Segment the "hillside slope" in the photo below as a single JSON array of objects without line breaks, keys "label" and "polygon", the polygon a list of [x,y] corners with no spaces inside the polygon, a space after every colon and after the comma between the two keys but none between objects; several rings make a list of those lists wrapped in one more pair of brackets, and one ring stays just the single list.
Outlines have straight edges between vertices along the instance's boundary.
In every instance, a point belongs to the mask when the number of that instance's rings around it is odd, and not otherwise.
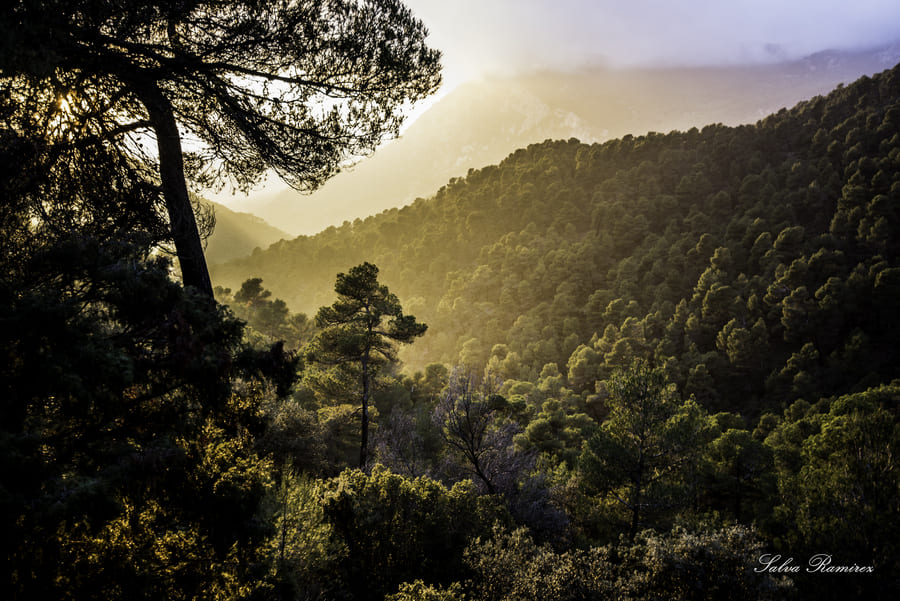
[{"label": "hillside slope", "polygon": [[249,213],[236,212],[218,203],[210,201],[202,201],[212,207],[215,217],[215,227],[212,233],[206,241],[206,256],[208,263],[213,264],[220,263],[248,255],[256,248],[264,249],[276,241],[292,238],[289,234],[271,225],[261,218]]},{"label": "hillside slope", "polygon": [[840,393],[899,377],[896,343],[900,325],[895,308],[900,286],[900,68],[895,68],[743,127],[713,125],[697,130],[625,138],[588,146],[574,140],[542,143],[514,152],[499,165],[476,170],[442,188],[433,198],[307,237],[279,242],[267,250],[213,269],[215,283],[234,287],[254,275],[295,310],[310,312],[332,301],[333,275],[365,260],[375,262],[408,311],[430,325],[428,334],[406,354],[407,363],[417,369],[432,361],[488,366],[505,379],[537,382],[550,364],[577,395],[590,396],[612,369],[642,355],[665,365],[673,382],[712,408],[738,406],[745,413],[795,400]]}]

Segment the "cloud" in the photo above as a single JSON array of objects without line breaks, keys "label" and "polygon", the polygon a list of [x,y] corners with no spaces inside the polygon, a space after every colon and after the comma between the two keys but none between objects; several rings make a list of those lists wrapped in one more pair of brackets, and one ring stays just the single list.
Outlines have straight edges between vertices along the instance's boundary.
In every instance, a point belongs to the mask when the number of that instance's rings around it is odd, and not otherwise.
[{"label": "cloud", "polygon": [[676,3],[663,0],[476,0],[406,0],[406,4],[423,20],[432,32],[432,43],[444,51],[447,80],[462,80],[486,73],[518,71],[535,68],[562,68],[603,60],[614,65],[657,64],[717,64],[799,57],[829,48],[845,48],[889,42],[900,38],[900,4],[895,0],[688,0]]}]

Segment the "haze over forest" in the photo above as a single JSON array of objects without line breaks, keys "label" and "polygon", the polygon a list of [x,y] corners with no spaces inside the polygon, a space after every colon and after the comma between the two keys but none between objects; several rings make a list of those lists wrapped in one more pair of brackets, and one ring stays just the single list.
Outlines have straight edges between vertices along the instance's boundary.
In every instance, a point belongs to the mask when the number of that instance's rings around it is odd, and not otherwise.
[{"label": "haze over forest", "polygon": [[734,125],[748,123],[849,82],[893,66],[900,57],[900,43],[862,51],[825,51],[793,61],[721,66],[644,67],[625,69],[598,67],[536,72],[505,77],[488,77],[460,85],[415,120],[399,139],[382,146],[375,154],[326,183],[322,189],[307,196],[284,187],[278,192],[258,192],[247,197],[219,198],[233,207],[256,215],[295,235],[316,233],[329,226],[364,217],[429,196],[452,177],[464,176],[469,169],[496,163],[516,149],[547,139],[575,138],[587,143],[654,131],[662,133],[715,123]]},{"label": "haze over forest", "polygon": [[[251,0],[154,3],[17,0],[0,5],[0,528],[3,533],[0,588],[9,599],[336,601],[832,600],[900,598],[900,60],[900,8],[884,0],[854,2],[533,0]],[[251,190],[273,172],[310,195],[258,189],[247,198],[195,193],[226,181]]]},{"label": "haze over forest", "polygon": [[[731,125],[751,123],[771,112],[896,64],[900,13],[890,1],[868,0],[858,3],[759,0],[722,3],[692,0],[668,7],[644,1],[626,3],[583,0],[552,2],[497,0],[486,7],[475,0],[462,0],[451,5],[436,0],[414,0],[408,4],[429,29],[430,38],[442,52],[444,84],[438,94],[417,105],[405,135],[414,139],[388,143],[348,174],[341,174],[312,196],[293,193],[274,175],[250,197],[226,191],[212,198],[238,210],[257,214],[293,234],[313,234],[324,228],[428,196],[450,178],[465,175],[467,170],[498,162],[516,148],[547,139],[575,137],[585,142],[601,141],[630,133],[662,132],[719,122]],[[429,124],[415,122],[427,112]]]}]

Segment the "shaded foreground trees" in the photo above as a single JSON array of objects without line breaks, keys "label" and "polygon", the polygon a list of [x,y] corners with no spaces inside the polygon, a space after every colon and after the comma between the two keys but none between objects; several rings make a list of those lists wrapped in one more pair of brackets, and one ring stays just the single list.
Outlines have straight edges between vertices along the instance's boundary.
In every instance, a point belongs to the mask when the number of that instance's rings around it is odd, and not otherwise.
[{"label": "shaded foreground trees", "polygon": [[[532,509],[545,513],[564,510],[552,536],[521,508],[501,476],[490,490],[473,466],[472,458],[491,467],[504,451],[516,453],[498,428],[512,411],[525,423],[536,416],[532,401],[509,401],[453,374],[441,395],[432,396],[437,426],[446,426],[444,450],[430,450],[432,462],[449,450],[460,451],[469,474],[441,474],[443,486],[427,475],[399,476],[376,464],[370,473],[355,469],[319,482],[309,504],[327,530],[319,548],[339,550],[328,561],[333,587],[323,597],[362,599],[397,591],[391,599],[674,599],[893,598],[896,588],[896,499],[897,385],[888,386],[811,405],[800,400],[781,417],[766,414],[751,431],[737,414],[722,413],[710,416],[691,400],[680,401],[662,371],[640,362],[613,372],[605,382],[609,413],[575,465],[568,467],[565,448],[548,449],[515,478],[542,476],[550,502],[540,508],[530,499]],[[822,549],[832,552],[833,564],[870,566],[874,571],[849,574],[776,574],[760,569],[760,556],[777,552],[802,564]],[[315,586],[315,576],[303,567],[307,558],[317,566],[321,553],[290,553],[298,568],[298,586]],[[471,514],[445,513],[446,507],[464,499]],[[488,447],[491,431],[501,444]],[[448,433],[463,446],[453,449]]]},{"label": "shaded foreground trees", "polygon": [[[279,385],[284,390],[295,375],[296,363],[278,348],[253,350],[242,343],[243,325],[209,297],[171,281],[169,261],[152,250],[165,235],[165,224],[155,209],[156,191],[117,148],[100,145],[70,145],[39,136],[28,136],[4,122],[0,132],[0,395],[0,528],[4,532],[2,588],[10,599],[67,598],[144,599],[173,598],[245,598],[271,589],[265,545],[270,533],[260,507],[270,478],[268,464],[257,454],[253,442],[264,426],[259,404]],[[0,97],[0,115],[7,117],[14,111],[9,97]]]},{"label": "shaded foreground trees", "polygon": [[[41,147],[39,141],[22,140],[4,130],[0,158],[3,169],[0,214],[0,450],[0,529],[4,531],[2,588],[10,599],[65,598],[144,599],[175,598],[245,598],[270,587],[265,550],[269,530],[260,505],[270,476],[252,441],[264,426],[258,405],[269,393],[269,376],[292,378],[296,365],[284,354],[251,350],[242,344],[242,324],[211,299],[171,281],[169,261],[151,254],[152,232],[134,227],[144,182],[118,177],[91,191],[89,179],[46,178],[25,150]],[[94,154],[93,171],[119,174],[115,155]],[[57,193],[65,192],[66,210],[52,211]],[[151,228],[155,213],[140,215]]]},{"label": "shaded foreground trees", "polygon": [[748,568],[765,547],[757,532],[743,526],[731,526],[726,528],[691,531],[679,527],[666,532],[643,531],[631,542],[588,548],[553,549],[549,544],[538,545],[524,528],[510,531],[495,527],[492,536],[476,540],[466,551],[466,562],[476,574],[470,596],[431,597],[437,599],[474,599],[510,601],[524,599],[551,599],[557,601],[574,601],[586,599],[638,599],[647,601],[729,599],[747,601],[790,599],[791,583],[786,577],[754,572]]},{"label": "shaded foreground trees", "polygon": [[[19,108],[3,116],[9,127],[20,132],[37,127],[56,142],[74,146],[112,145],[149,170],[145,175],[159,184],[184,283],[212,297],[212,289],[186,184],[219,185],[224,176],[244,190],[260,180],[269,168],[297,189],[312,190],[337,171],[349,157],[372,151],[386,136],[398,134],[405,103],[428,95],[439,86],[439,53],[425,47],[426,29],[400,2],[394,0],[255,2],[112,3],[97,1],[18,0],[0,8],[0,36],[5,41],[0,58],[0,89]],[[143,151],[147,133],[156,139],[156,154]],[[192,135],[192,148],[186,151],[180,142],[183,132]]]}]

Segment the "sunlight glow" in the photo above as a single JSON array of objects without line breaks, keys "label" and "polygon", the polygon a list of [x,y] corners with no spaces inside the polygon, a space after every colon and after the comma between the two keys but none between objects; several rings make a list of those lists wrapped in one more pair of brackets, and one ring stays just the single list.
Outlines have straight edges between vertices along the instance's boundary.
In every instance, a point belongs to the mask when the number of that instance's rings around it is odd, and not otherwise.
[{"label": "sunlight glow", "polygon": [[58,96],[48,120],[48,131],[53,133],[58,138],[63,139],[72,136],[72,130],[75,126],[77,122],[77,116],[76,111],[78,107],[78,100],[71,91]]}]

